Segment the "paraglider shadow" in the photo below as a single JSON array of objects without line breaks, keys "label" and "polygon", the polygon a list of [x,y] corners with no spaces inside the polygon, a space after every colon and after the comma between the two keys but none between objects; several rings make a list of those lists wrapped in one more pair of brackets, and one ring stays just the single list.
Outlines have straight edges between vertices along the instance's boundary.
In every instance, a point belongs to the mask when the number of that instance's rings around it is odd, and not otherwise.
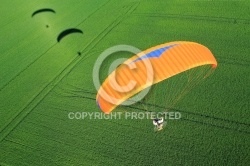
[{"label": "paraglider shadow", "polygon": [[[68,29],[67,29],[63,31],[58,35],[57,40],[58,43],[65,37],[73,33],[78,33],[83,34],[83,31],[79,29],[74,28],[70,28]],[[77,55],[80,56],[82,55],[82,52],[81,51],[77,51]]]},{"label": "paraglider shadow", "polygon": [[54,9],[48,8],[42,8],[44,9],[40,9],[33,12],[31,17],[33,17],[38,14],[40,13],[49,12],[54,13],[55,15],[56,11]]},{"label": "paraglider shadow", "polygon": [[65,37],[68,35],[72,34],[73,33],[79,33],[83,34],[83,31],[79,29],[73,28],[69,28],[71,29],[67,29],[63,31],[59,34],[57,38],[57,42],[59,42]]},{"label": "paraglider shadow", "polygon": [[[56,14],[56,11],[54,9],[48,8],[41,8],[43,9],[39,9],[33,12],[31,16],[32,17],[33,17],[38,14],[46,12],[48,12]],[[44,27],[49,28],[50,26],[48,24]]]}]

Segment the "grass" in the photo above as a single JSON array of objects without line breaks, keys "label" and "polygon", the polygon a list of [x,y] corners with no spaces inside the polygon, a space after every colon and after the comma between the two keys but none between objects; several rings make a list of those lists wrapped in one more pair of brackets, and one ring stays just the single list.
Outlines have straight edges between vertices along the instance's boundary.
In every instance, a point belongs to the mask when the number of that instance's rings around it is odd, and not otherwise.
[{"label": "grass", "polygon": [[[246,1],[152,1],[144,1],[128,0],[121,2],[113,1],[83,1],[79,0],[74,2],[45,1],[41,2],[19,1],[15,0],[11,2],[4,0],[0,8],[1,14],[5,16],[0,19],[0,33],[1,39],[0,48],[0,73],[1,77],[0,88],[0,165],[185,165],[248,165],[250,149],[249,138],[249,102],[250,94],[249,81],[249,39],[250,31],[248,27],[250,20],[249,10],[250,4]],[[100,112],[95,101],[96,91],[93,85],[92,72],[95,61],[102,51],[117,44],[128,44],[143,50],[161,43],[180,40],[194,41],[207,46],[213,53],[217,59],[219,64],[214,74],[187,95],[173,109],[182,113],[181,120],[169,120],[166,130],[154,134],[151,120],[128,120],[124,119],[116,120],[71,120],[67,117],[69,112]],[[116,54],[107,60],[102,67],[101,80],[107,78],[109,65],[118,57],[132,57],[129,53]],[[75,34],[68,36],[58,44],[56,40],[58,33],[69,28],[80,28],[84,34]],[[56,14],[46,13],[31,18],[33,11],[45,7],[56,9]],[[114,111],[136,111],[140,104],[136,104],[131,107],[119,107]],[[82,52],[81,56],[76,55],[78,51]]]}]

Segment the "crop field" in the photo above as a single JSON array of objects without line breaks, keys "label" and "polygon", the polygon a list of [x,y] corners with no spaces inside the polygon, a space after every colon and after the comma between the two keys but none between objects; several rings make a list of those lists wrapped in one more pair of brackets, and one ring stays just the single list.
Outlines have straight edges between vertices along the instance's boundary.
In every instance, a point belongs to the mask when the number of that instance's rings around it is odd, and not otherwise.
[{"label": "crop field", "polygon": [[[23,0],[1,0],[0,11],[0,122],[0,165],[113,165],[249,165],[250,161],[250,30],[250,1],[236,1],[174,0],[77,0],[68,1],[50,0],[37,1]],[[96,103],[97,90],[93,83],[93,69],[97,59],[103,51],[116,45],[131,45],[141,50],[172,41],[191,41],[200,43],[210,49],[218,62],[218,66],[213,74],[183,97],[171,110],[182,114],[180,119],[168,119],[165,129],[155,133],[151,119],[103,118],[97,119],[85,118],[73,119],[69,118],[69,113],[87,112],[92,113],[101,112]],[[129,58],[135,54],[127,52],[118,52],[106,59],[102,65],[99,73],[101,83],[109,74],[109,66],[118,58]],[[131,106],[119,106],[112,112],[129,112],[138,111],[143,108],[139,102]],[[164,111],[164,92],[155,99],[159,101],[155,107],[156,111]],[[72,32],[77,29],[81,31],[64,36],[67,32]],[[33,13],[40,9],[46,9],[45,12]],[[146,105],[151,103],[144,100]],[[158,86],[163,87],[164,83]]]}]

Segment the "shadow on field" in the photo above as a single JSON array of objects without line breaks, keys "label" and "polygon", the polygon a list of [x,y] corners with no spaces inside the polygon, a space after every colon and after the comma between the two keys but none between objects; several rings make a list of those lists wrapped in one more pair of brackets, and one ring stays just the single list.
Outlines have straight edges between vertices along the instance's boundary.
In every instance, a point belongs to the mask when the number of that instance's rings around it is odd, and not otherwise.
[{"label": "shadow on field", "polygon": [[53,9],[49,8],[41,8],[43,9],[39,9],[35,11],[32,13],[32,17],[33,17],[38,14],[46,12],[50,12],[55,14],[57,12]]},{"label": "shadow on field", "polygon": [[73,28],[69,28],[71,29],[67,29],[63,31],[59,34],[57,38],[57,42],[60,42],[64,37],[73,33],[79,33],[83,34],[83,31],[79,29]]}]

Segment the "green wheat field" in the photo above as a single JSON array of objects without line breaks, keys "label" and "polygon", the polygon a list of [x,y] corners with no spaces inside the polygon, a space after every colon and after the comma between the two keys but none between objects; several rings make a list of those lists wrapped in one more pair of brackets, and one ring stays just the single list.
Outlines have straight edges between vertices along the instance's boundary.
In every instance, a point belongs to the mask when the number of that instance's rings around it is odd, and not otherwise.
[{"label": "green wheat field", "polygon": [[[250,1],[242,1],[170,0],[74,0],[70,1],[48,0],[37,1],[25,0],[1,0],[0,11],[0,122],[0,165],[11,165],[15,166],[32,165],[111,165],[210,165],[249,165],[250,161],[250,29]],[[148,119],[69,119],[68,114],[72,112],[100,112],[95,100],[97,92],[93,84],[92,74],[95,61],[103,51],[115,45],[125,44],[134,46],[142,50],[170,41],[193,41],[205,45],[212,51],[218,62],[218,66],[214,73],[176,104],[173,110],[181,113],[181,118],[177,120],[169,120],[165,129],[160,132],[153,132],[152,120]],[[119,57],[133,57],[132,53],[116,53],[101,66],[100,77],[102,82],[108,75],[108,69],[113,60]],[[81,29],[83,33],[73,33],[65,37],[58,43],[57,38],[60,33],[69,28]],[[131,107],[118,107],[113,111],[137,111],[138,103]],[[32,13],[43,8],[50,8],[55,12],[41,12],[32,17]]]}]

